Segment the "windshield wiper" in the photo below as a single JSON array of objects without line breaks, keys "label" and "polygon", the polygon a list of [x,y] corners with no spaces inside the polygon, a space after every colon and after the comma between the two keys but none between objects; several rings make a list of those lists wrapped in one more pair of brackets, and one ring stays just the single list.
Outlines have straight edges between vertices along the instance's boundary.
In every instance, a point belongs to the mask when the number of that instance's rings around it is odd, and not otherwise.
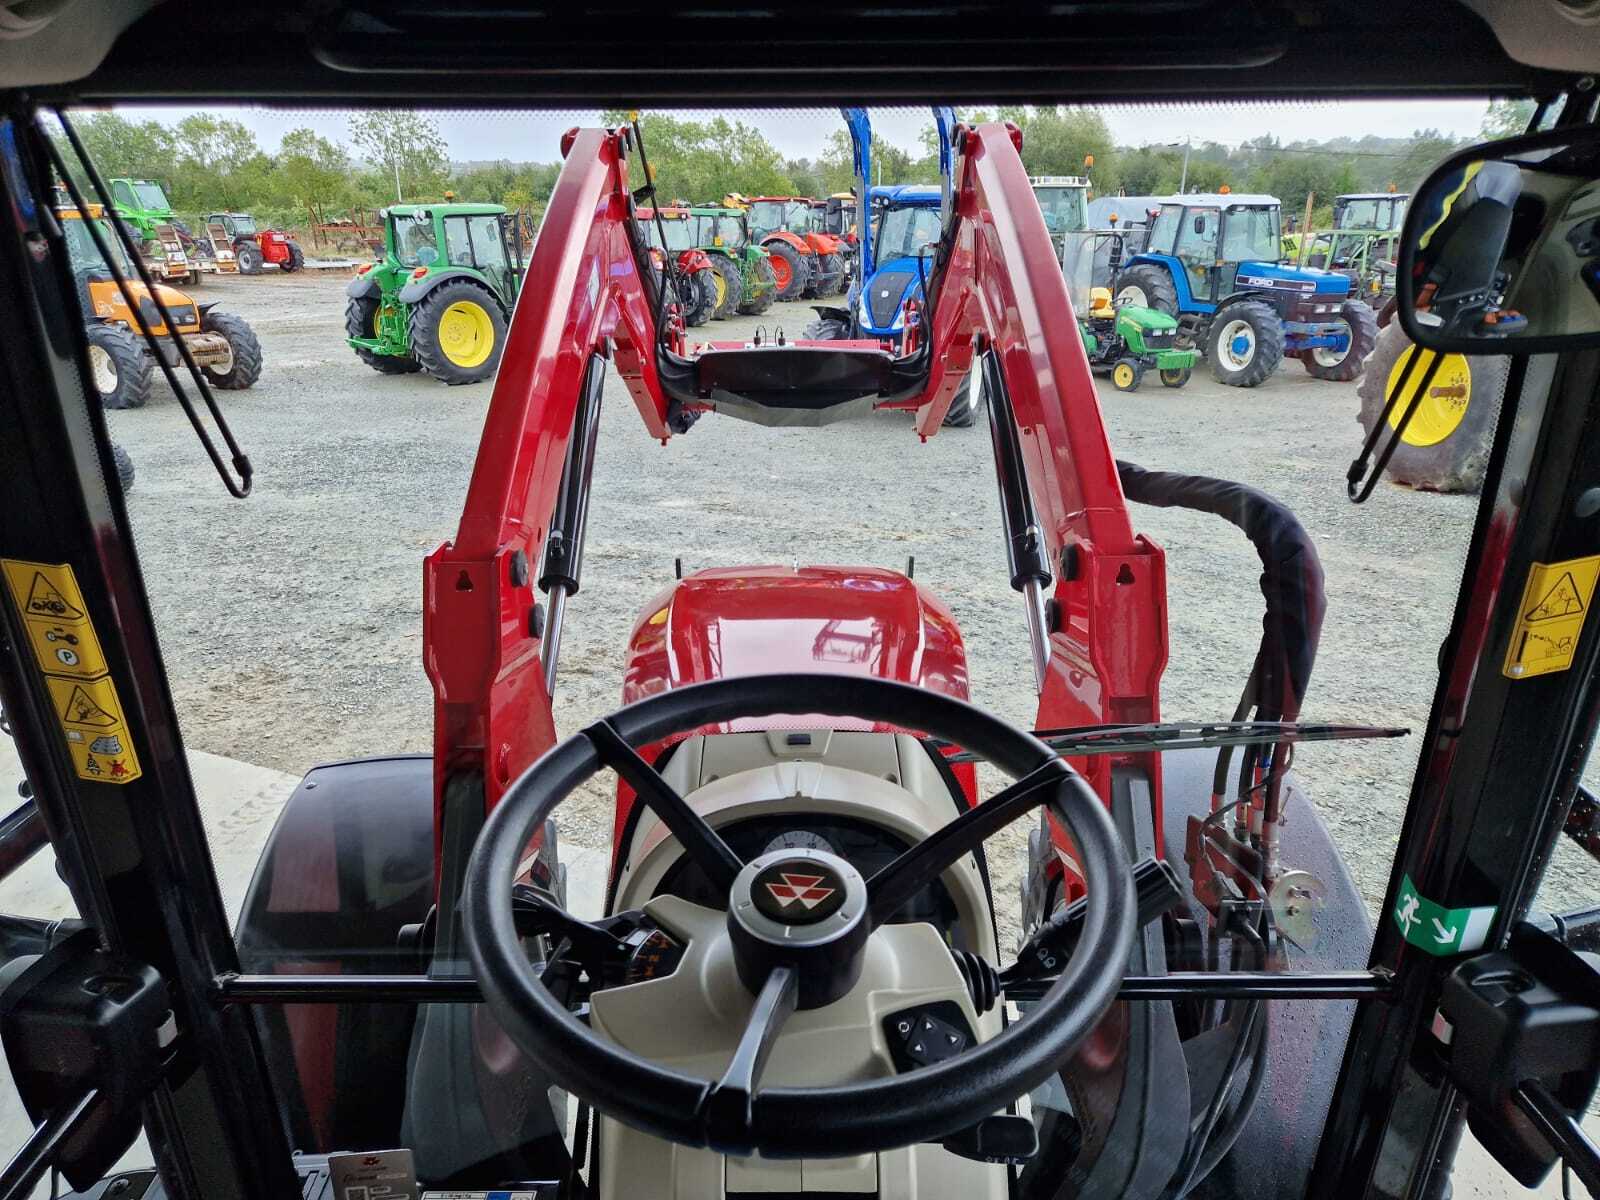
[{"label": "windshield wiper", "polygon": [[[1122,753],[1216,748],[1260,744],[1277,744],[1301,742],[1399,738],[1410,735],[1410,728],[1324,723],[1265,721],[1223,721],[1093,725],[1032,731],[1034,736],[1064,756],[1089,756]],[[984,756],[967,750],[959,750],[944,757],[951,763],[985,761]],[[930,738],[931,743],[941,749],[953,744]]]}]

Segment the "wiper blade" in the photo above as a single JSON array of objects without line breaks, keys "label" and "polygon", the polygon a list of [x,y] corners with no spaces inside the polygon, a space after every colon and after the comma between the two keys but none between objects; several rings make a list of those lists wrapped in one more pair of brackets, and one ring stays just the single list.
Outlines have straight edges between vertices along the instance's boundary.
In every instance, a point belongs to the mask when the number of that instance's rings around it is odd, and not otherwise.
[{"label": "wiper blade", "polygon": [[[1235,721],[1092,725],[1033,731],[1033,735],[1063,755],[1075,757],[1138,752],[1201,749],[1260,744],[1397,738],[1410,735],[1410,728],[1324,723],[1257,721]],[[945,756],[949,763],[985,761],[983,756],[964,749]],[[952,744],[931,739],[936,747],[944,748]]]}]

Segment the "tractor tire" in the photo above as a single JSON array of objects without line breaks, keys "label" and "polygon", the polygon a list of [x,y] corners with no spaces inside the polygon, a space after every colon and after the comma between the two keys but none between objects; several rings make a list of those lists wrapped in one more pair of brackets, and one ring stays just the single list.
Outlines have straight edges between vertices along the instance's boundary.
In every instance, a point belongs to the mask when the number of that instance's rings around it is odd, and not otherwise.
[{"label": "tractor tire", "polygon": [[767,311],[776,299],[777,290],[770,258],[765,257],[751,265],[751,273],[760,292],[752,297],[748,288],[744,293],[738,312],[745,315],[758,315]]},{"label": "tractor tire", "polygon": [[714,290],[720,298],[713,313],[713,319],[725,319],[735,314],[743,302],[743,279],[739,264],[729,257],[715,254],[711,259]]},{"label": "tractor tire", "polygon": [[1228,305],[1212,317],[1208,333],[1206,350],[1213,378],[1227,386],[1254,387],[1261,385],[1280,366],[1284,353],[1284,330],[1277,313],[1268,305],[1258,301],[1242,300]]},{"label": "tractor tire", "polygon": [[774,273],[777,300],[788,301],[800,298],[809,288],[811,270],[808,261],[791,246],[781,241],[771,243],[764,247],[769,252],[769,264]]},{"label": "tractor tire", "polygon": [[980,383],[978,366],[975,362],[963,385],[959,387],[942,422],[942,427],[969,428],[975,425],[983,408],[984,396]]},{"label": "tractor tire", "polygon": [[242,317],[232,314],[212,311],[202,318],[202,331],[220,333],[227,339],[232,350],[232,363],[226,371],[219,371],[213,367],[206,368],[209,381],[224,390],[246,390],[259,380],[263,362],[261,347],[255,334]]},{"label": "tractor tire", "polygon": [[701,327],[711,320],[717,306],[712,270],[708,269],[691,273],[682,279],[687,294],[684,298],[685,310],[685,324],[689,327]]},{"label": "tractor tire", "polygon": [[1332,381],[1350,381],[1362,374],[1363,364],[1375,348],[1378,334],[1376,313],[1363,299],[1349,299],[1341,305],[1340,316],[1351,331],[1350,346],[1343,353],[1321,349],[1308,350],[1300,356],[1308,372],[1314,377]]},{"label": "tractor tire", "polygon": [[241,275],[256,275],[262,273],[264,259],[259,246],[253,242],[246,241],[239,244],[234,254]]},{"label": "tractor tire", "polygon": [[1178,310],[1175,286],[1169,274],[1160,268],[1150,264],[1137,264],[1119,273],[1113,284],[1114,301],[1119,304],[1128,303],[1157,310],[1175,316]]},{"label": "tractor tire", "polygon": [[844,278],[842,259],[836,254],[818,255],[812,262],[813,275],[805,295],[819,297],[836,293],[838,289],[838,282]]},{"label": "tractor tire", "polygon": [[124,495],[130,492],[135,480],[135,470],[133,462],[129,454],[119,445],[113,442],[112,447],[113,460],[119,484]]},{"label": "tractor tire", "polygon": [[90,383],[105,409],[121,410],[145,407],[150,395],[153,364],[142,341],[130,331],[120,326],[98,323],[89,326],[86,332],[89,345]]},{"label": "tractor tire", "polygon": [[472,384],[492,377],[498,365],[506,337],[507,323],[497,298],[483,285],[460,278],[440,283],[411,307],[408,326],[411,351],[426,373],[451,387]]},{"label": "tractor tire", "polygon": [[303,252],[296,242],[291,241],[287,243],[288,256],[284,262],[280,264],[280,272],[291,273],[302,270],[305,260]]},{"label": "tractor tire", "polygon": [[1180,369],[1163,369],[1159,371],[1159,377],[1163,386],[1176,389],[1185,387],[1191,379],[1192,369],[1188,368]]},{"label": "tractor tire", "polygon": [[851,323],[836,316],[825,315],[826,311],[839,311],[837,310],[819,311],[819,315],[805,326],[801,334],[801,340],[829,341],[849,339],[852,335]]},{"label": "tractor tire", "polygon": [[[1392,481],[1424,491],[1477,493],[1481,488],[1510,365],[1507,357],[1447,355],[1384,472]],[[1400,362],[1411,345],[1398,322],[1392,322],[1379,336],[1359,386],[1360,407],[1357,419],[1367,437],[1381,418],[1389,389],[1398,379]],[[1404,398],[1390,415],[1390,429],[1404,411]],[[1426,357],[1414,369],[1419,372],[1427,367]]]},{"label": "tractor tire", "polygon": [[1124,392],[1136,392],[1142,384],[1145,368],[1143,363],[1132,357],[1123,357],[1114,364],[1111,373],[1111,381],[1116,390]]},{"label": "tractor tire", "polygon": [[[376,300],[369,298],[352,298],[347,303],[345,327],[347,337],[371,338],[376,335],[376,316],[379,306]],[[414,373],[421,370],[421,364],[409,356],[380,355],[363,348],[356,348],[355,352],[358,358],[380,373],[390,375]]]}]

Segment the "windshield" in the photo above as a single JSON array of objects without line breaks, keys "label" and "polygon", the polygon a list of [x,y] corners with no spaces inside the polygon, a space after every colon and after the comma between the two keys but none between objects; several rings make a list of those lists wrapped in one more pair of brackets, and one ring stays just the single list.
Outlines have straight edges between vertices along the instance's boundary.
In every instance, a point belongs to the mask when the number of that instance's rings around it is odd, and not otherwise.
[{"label": "windshield", "polygon": [[233,215],[230,219],[236,235],[242,234],[247,235],[257,233],[256,223],[252,216],[246,215]]},{"label": "windshield", "polygon": [[1347,201],[1340,209],[1336,223],[1336,228],[1386,228],[1388,223],[1379,216],[1380,204],[1386,211],[1390,206],[1390,202],[1374,199]]},{"label": "windshield", "polygon": [[1053,235],[1084,229],[1087,223],[1086,188],[1044,185],[1035,185],[1034,191],[1039,203],[1048,231]]},{"label": "windshield", "polygon": [[902,207],[887,210],[880,215],[875,252],[877,260],[880,264],[899,257],[931,257],[934,251],[930,243],[938,243],[942,229],[939,209],[924,207]]},{"label": "windshield", "polygon": [[134,184],[134,190],[141,208],[155,211],[171,211],[171,206],[163,189],[158,184],[147,182]]},{"label": "windshield", "polygon": [[[84,218],[68,218],[61,221],[72,268],[76,272],[107,272],[105,260],[96,245]],[[128,278],[134,273],[121,244],[109,222],[102,218],[95,223],[119,270]]]},{"label": "windshield", "polygon": [[439,253],[432,219],[422,214],[397,215],[391,217],[394,239],[396,259],[403,267],[431,266],[439,262]]},{"label": "windshield", "polygon": [[1258,261],[1277,262],[1282,253],[1279,234],[1279,213],[1277,208],[1231,208],[1226,210],[1221,255],[1224,262]]},{"label": "windshield", "polygon": [[[1166,860],[1179,892],[1115,963],[1137,981],[1174,974],[1360,972],[1398,926],[1395,887],[1433,704],[1468,611],[1455,605],[1464,576],[1508,555],[1525,586],[1522,519],[1493,455],[1531,455],[1544,396],[1507,390],[1552,362],[1444,356],[1365,505],[1348,502],[1345,474],[1370,435],[1385,449],[1408,405],[1387,403],[1412,355],[1400,321],[1377,322],[1395,290],[1392,245],[1330,229],[1335,196],[1410,188],[1491,116],[1487,98],[1311,104],[972,106],[956,116],[1015,123],[1021,144],[979,122],[949,231],[936,203],[871,204],[870,198],[939,179],[931,111],[874,110],[873,172],[858,222],[871,244],[824,256],[778,241],[660,285],[627,239],[658,237],[570,203],[580,186],[617,183],[605,113],[455,111],[430,89],[414,111],[194,106],[71,112],[90,146],[171,145],[171,162],[119,158],[103,177],[159,176],[185,215],[217,212],[293,239],[173,289],[208,307],[190,343],[257,475],[250,501],[226,501],[160,365],[116,328],[97,328],[84,386],[151,385],[71,428],[84,462],[103,428],[138,466],[128,500],[91,498],[96,530],[133,529],[139,576],[83,586],[94,612],[147,611],[159,638],[80,680],[90,704],[119,689],[145,776],[129,793],[172,805],[187,762],[213,851],[188,880],[197,894],[218,880],[244,973],[278,979],[422,975],[442,879],[459,880],[479,822],[550,748],[621,708],[716,679],[842,671],[960,697],[1024,732],[1118,725],[1113,749],[1052,738],[1112,817],[1130,861]],[[925,1146],[880,1157],[773,1159],[671,1150],[592,1108],[575,1198],[911,1194],[926,1200],[1218,1200],[1307,1195],[1354,1001],[1134,998],[1015,1104],[1040,1148],[1019,1170]],[[309,1154],[411,1148],[424,1193],[572,1177],[580,1103],[490,1029],[485,1005],[341,1004],[229,1007],[261,1037],[290,1141]],[[580,950],[530,932],[521,950],[574,1017],[690,1072],[721,1076],[754,998],[735,970],[716,854],[702,861],[604,771],[569,798],[525,861],[513,919],[537,922],[535,895],[590,921],[639,912]],[[639,752],[744,861],[777,852],[841,857],[865,878],[1009,781],[997,767],[830,713],[795,681],[791,716],[756,715]],[[984,1040],[1037,1017],[1040,992],[1014,988],[985,1007],[991,977],[1055,917],[1077,929],[1074,845],[1036,809],[942,870],[871,936],[871,1001],[795,1012],[766,1059],[772,1085],[896,1078],[901,1013],[936,1001]],[[668,218],[660,257],[818,219],[800,200],[762,200],[747,214],[705,214],[726,197],[832,195],[858,184],[838,111],[813,108],[647,109],[639,119],[662,203],[703,211]],[[51,738],[38,752],[0,736],[0,792],[14,796],[23,761],[52,763],[51,789],[108,733],[45,674],[9,727]],[[69,915],[71,899],[47,853],[9,880],[12,911]],[[193,159],[177,123],[198,114],[239,125],[234,175]],[[1562,685],[1503,674],[1508,630],[1494,629],[1479,670],[1513,711]],[[82,661],[84,629],[15,605],[1,626]],[[1297,742],[1224,727],[1236,717],[1411,733]],[[1600,872],[1572,845],[1546,909],[1600,902]],[[8,562],[134,565],[105,548],[62,550],[33,529]],[[585,496],[580,587],[568,588],[548,535]],[[1281,261],[1275,199],[1310,225],[1291,270],[1252,280],[1239,263]],[[1475,872],[1457,896],[1417,877],[1419,937],[1473,899]],[[101,267],[83,222],[66,222],[65,252],[76,272]],[[535,228],[515,234],[446,206],[528,212]],[[541,955],[621,954],[599,970],[546,970]],[[705,930],[680,971],[669,925]],[[118,871],[165,841],[108,846]],[[384,158],[390,118],[404,118],[408,153]],[[414,281],[410,272],[455,263],[476,275]],[[32,275],[77,308],[47,258]],[[1029,183],[1086,170],[1096,189]],[[82,281],[92,319],[115,289]],[[1018,443],[998,470],[991,424]],[[1206,1121],[1236,1045],[1235,1084]],[[1589,554],[1581,529],[1550,560]],[[152,697],[176,720],[144,730]],[[1097,198],[1125,201],[1111,230]],[[13,1095],[3,1119],[33,1127]],[[90,802],[119,793],[85,776]],[[1433,983],[1401,1004],[1435,1004]]]}]

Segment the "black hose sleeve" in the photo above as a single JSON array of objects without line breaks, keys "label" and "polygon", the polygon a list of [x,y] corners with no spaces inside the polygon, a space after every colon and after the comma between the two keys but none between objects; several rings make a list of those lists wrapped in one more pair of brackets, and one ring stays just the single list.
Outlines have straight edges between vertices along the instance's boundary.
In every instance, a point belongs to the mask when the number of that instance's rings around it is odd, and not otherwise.
[{"label": "black hose sleeve", "polygon": [[1262,563],[1261,590],[1266,602],[1261,649],[1255,669],[1257,717],[1262,720],[1296,720],[1312,674],[1326,605],[1323,569],[1310,536],[1289,508],[1257,489],[1228,480],[1149,470],[1121,460],[1116,463],[1125,495],[1130,501],[1160,507],[1181,507],[1219,516],[1240,528],[1255,546]]}]

